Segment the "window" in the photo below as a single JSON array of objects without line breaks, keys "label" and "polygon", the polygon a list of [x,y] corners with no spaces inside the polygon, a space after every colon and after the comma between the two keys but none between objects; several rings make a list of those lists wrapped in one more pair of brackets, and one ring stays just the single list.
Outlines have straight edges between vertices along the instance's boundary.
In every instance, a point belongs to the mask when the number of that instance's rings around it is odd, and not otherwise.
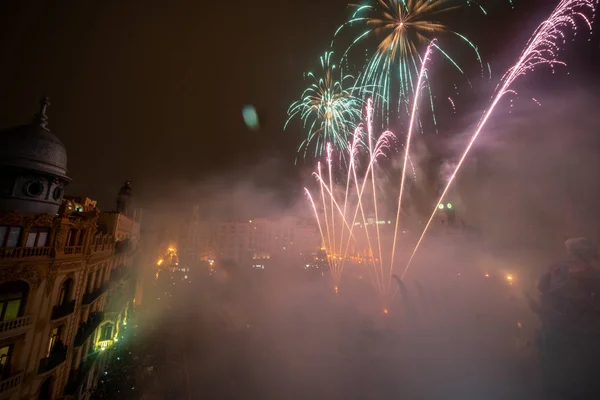
[{"label": "window", "polygon": [[71,229],[69,234],[68,237],[68,241],[67,239],[68,246],[76,246],[79,244],[77,243],[78,239],[77,230],[75,229]]},{"label": "window", "polygon": [[12,353],[12,349],[13,345],[12,344],[0,348],[0,376],[3,378],[7,377],[10,373],[9,368],[10,364],[10,360]]},{"label": "window", "polygon": [[60,306],[64,305],[65,303],[69,301],[70,294],[72,283],[72,279],[67,279],[62,285],[61,290],[59,295],[58,304]]},{"label": "window", "polygon": [[94,275],[93,277],[93,272],[90,272],[88,275],[87,289],[87,293],[91,293],[92,292],[94,288],[93,286],[94,280],[93,281]]},{"label": "window", "polygon": [[103,279],[104,269],[102,268],[98,270],[97,275],[96,283],[96,287],[100,288],[103,282]]},{"label": "window", "polygon": [[101,332],[100,339],[101,341],[108,340],[112,339],[112,335],[113,325],[111,324],[106,324],[101,328]]},{"label": "window", "polygon": [[21,233],[21,227],[0,226],[0,247],[16,247],[18,246]]},{"label": "window", "polygon": [[46,357],[50,357],[50,356],[56,345],[60,340],[60,336],[62,331],[62,327],[54,327],[51,332],[50,337],[48,344],[47,350]]},{"label": "window", "polygon": [[0,286],[0,321],[6,321],[20,317],[24,308],[28,291],[27,283],[20,281],[6,283]]},{"label": "window", "polygon": [[28,247],[45,247],[47,242],[49,232],[49,228],[32,228],[28,235],[27,240],[25,246]]}]

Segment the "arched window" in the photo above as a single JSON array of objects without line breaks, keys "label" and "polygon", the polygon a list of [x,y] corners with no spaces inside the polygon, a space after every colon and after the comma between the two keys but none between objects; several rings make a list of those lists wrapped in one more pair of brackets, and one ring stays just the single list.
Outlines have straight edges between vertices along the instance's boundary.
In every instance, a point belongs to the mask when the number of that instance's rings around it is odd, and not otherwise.
[{"label": "arched window", "polygon": [[113,324],[111,323],[107,323],[103,325],[101,329],[100,340],[103,341],[107,340],[111,340],[113,335]]},{"label": "arched window", "polygon": [[2,284],[0,287],[0,321],[4,321],[14,319],[23,316],[27,299],[29,288],[28,284],[22,281],[13,281]]},{"label": "arched window", "polygon": [[73,279],[69,278],[64,281],[61,287],[58,300],[58,306],[62,306],[70,300],[72,287],[73,285]]},{"label": "arched window", "polygon": [[41,385],[39,391],[38,400],[51,400],[52,398],[53,380],[53,376],[49,376]]}]

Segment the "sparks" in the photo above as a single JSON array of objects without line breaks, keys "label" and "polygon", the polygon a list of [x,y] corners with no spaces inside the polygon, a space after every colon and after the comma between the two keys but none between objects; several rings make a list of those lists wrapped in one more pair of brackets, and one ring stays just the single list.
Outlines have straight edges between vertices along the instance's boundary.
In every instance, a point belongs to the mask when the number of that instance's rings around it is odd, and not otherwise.
[{"label": "sparks", "polygon": [[541,66],[549,66],[553,71],[555,66],[566,65],[558,59],[558,55],[566,42],[565,38],[568,30],[573,32],[574,37],[577,33],[577,21],[583,21],[590,34],[592,33],[591,17],[595,12],[598,0],[562,0],[555,9],[547,20],[543,21],[534,32],[515,65],[506,72],[498,85],[490,106],[484,114],[445,187],[415,247],[403,273],[402,278],[406,274],[417,251],[436,213],[438,207],[443,201],[473,145],[500,101],[508,93],[515,93],[510,87],[517,79]]},{"label": "sparks", "polygon": [[331,143],[335,147],[342,150],[346,150],[348,132],[353,131],[361,117],[361,112],[364,102],[347,88],[354,86],[354,78],[350,75],[346,75],[332,63],[333,52],[327,52],[320,57],[321,75],[310,73],[306,76],[313,82],[302,93],[301,98],[290,106],[287,113],[288,117],[283,129],[286,129],[291,120],[297,117],[303,121],[304,127],[308,129],[307,136],[297,150],[306,158],[309,147],[314,144],[315,157],[323,152],[327,143]]},{"label": "sparks", "polygon": [[[405,115],[410,113],[410,102],[417,87],[416,82],[422,62],[420,55],[424,46],[432,43],[433,37],[453,36],[473,50],[483,72],[483,63],[476,45],[461,33],[452,30],[444,24],[435,20],[440,16],[465,6],[475,5],[471,0],[372,0],[372,4],[358,7],[349,21],[338,28],[334,37],[347,28],[361,26],[363,29],[345,51],[343,58],[348,57],[351,50],[359,44],[372,37],[377,38],[378,44],[374,54],[370,56],[357,81],[362,88],[369,87],[373,96],[377,109],[381,110],[383,119],[389,122],[393,103],[398,111],[404,110]],[[445,48],[440,45],[435,45],[438,50],[456,71],[464,75],[464,71]],[[426,78],[433,121],[436,125],[433,97],[428,77]],[[358,89],[359,94],[365,95],[364,89]],[[484,14],[485,10],[478,6]]]}]

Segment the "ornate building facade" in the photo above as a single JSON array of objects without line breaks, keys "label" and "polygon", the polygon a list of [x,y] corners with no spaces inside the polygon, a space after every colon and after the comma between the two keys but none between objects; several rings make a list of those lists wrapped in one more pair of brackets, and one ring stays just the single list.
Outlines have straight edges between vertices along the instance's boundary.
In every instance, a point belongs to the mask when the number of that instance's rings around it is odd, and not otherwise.
[{"label": "ornate building facade", "polygon": [[[94,201],[85,197],[64,197],[64,189],[70,180],[67,175],[67,153],[61,142],[47,128],[46,109],[50,103],[44,98],[32,124],[0,131],[0,399],[33,399],[90,398],[105,363],[110,362],[108,349],[121,338],[135,300],[135,269],[141,214],[133,215],[129,202],[123,207],[123,195],[119,193],[117,211],[101,212]],[[128,182],[122,191],[131,198],[131,188]]]}]

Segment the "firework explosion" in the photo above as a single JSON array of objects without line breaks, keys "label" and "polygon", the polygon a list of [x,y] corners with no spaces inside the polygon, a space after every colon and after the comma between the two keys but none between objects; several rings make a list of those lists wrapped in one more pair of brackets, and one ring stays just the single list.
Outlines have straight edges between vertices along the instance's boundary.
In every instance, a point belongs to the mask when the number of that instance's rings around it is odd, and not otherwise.
[{"label": "firework explosion", "polygon": [[[352,262],[369,266],[371,279],[382,301],[384,312],[388,310],[395,293],[391,289],[391,282],[394,278],[394,272],[400,219],[407,163],[419,100],[419,95],[423,91],[427,74],[426,65],[432,49],[440,49],[432,40],[423,56],[417,80],[405,150],[395,227],[392,232],[394,240],[390,240],[390,231],[385,228],[386,220],[380,221],[380,210],[377,186],[377,169],[382,167],[377,160],[388,155],[394,136],[389,130],[376,138],[372,131],[373,107],[371,100],[367,102],[366,134],[362,124],[358,125],[346,147],[349,161],[345,187],[335,186],[332,169],[332,147],[328,147],[327,155],[328,177],[323,177],[320,162],[315,176],[320,186],[320,203],[315,202],[309,190],[305,189],[315,214],[326,250],[336,292],[340,282],[345,263]],[[591,33],[591,20],[599,0],[562,0],[548,19],[539,26],[530,39],[515,65],[508,70],[497,87],[490,106],[483,115],[473,135],[451,175],[403,271],[403,279],[438,210],[470,150],[500,101],[508,93],[515,93],[511,86],[520,77],[542,65],[553,67],[565,64],[557,58],[565,43],[568,31],[577,32],[577,21],[583,21]],[[359,161],[366,158],[366,166],[359,167]]]},{"label": "firework explosion", "polygon": [[497,88],[495,93],[491,100],[491,105],[484,114],[453,172],[430,217],[421,236],[418,241],[402,275],[404,277],[436,213],[438,207],[442,203],[463,163],[481,132],[500,101],[508,93],[515,93],[511,86],[517,79],[541,66],[550,66],[553,70],[555,66],[566,64],[558,59],[558,55],[566,43],[567,32],[571,31],[575,37],[577,33],[577,21],[583,21],[591,35],[592,29],[591,21],[595,12],[598,0],[561,0],[548,19],[541,23],[535,31],[522,52],[516,64],[506,72]]},{"label": "firework explosion", "polygon": [[[361,85],[369,85],[377,95],[374,99],[376,107],[381,110],[383,119],[389,123],[391,105],[397,103],[397,111],[405,110],[408,115],[410,111],[410,102],[414,97],[417,86],[416,81],[422,61],[420,55],[425,45],[431,44],[434,35],[438,37],[447,33],[457,37],[473,49],[481,65],[481,58],[476,46],[463,35],[451,30],[437,19],[440,15],[464,6],[473,6],[475,2],[467,0],[376,0],[375,4],[362,6],[355,11],[350,20],[337,29],[336,36],[347,27],[362,26],[366,29],[352,42],[344,54],[344,59],[353,47],[369,38],[373,37],[378,40],[377,49],[367,62],[357,81]],[[447,51],[437,44],[436,49],[447,59],[456,70],[464,74],[463,70]],[[430,106],[433,117],[433,122],[437,125],[432,92],[428,84]],[[365,92],[358,88],[358,93],[365,97]],[[477,6],[484,12],[484,8]]]},{"label": "firework explosion", "polygon": [[354,82],[354,77],[346,75],[331,62],[332,52],[326,52],[320,59],[322,76],[318,76],[312,73],[306,74],[312,81],[311,85],[301,94],[301,99],[293,103],[288,110],[288,119],[284,127],[284,130],[291,120],[298,116],[303,122],[304,128],[308,127],[308,134],[306,138],[301,144],[298,151],[303,152],[305,157],[310,146],[314,144],[315,156],[322,154],[326,143],[330,143],[342,150],[346,149],[348,132],[352,132],[356,128],[356,123],[360,120],[363,101],[346,88],[346,82],[350,88]]}]

